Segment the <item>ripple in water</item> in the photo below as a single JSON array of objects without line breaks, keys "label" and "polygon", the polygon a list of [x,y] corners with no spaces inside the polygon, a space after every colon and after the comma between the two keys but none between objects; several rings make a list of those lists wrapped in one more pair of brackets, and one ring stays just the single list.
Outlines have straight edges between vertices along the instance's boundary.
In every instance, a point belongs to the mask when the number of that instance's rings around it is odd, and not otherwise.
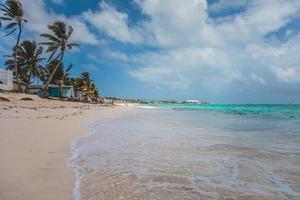
[{"label": "ripple in water", "polygon": [[[223,125],[235,120],[237,125],[243,123],[244,118],[227,119],[231,117],[223,113],[219,115],[203,112],[145,109],[132,112],[120,118],[99,121],[90,125],[91,134],[76,139],[72,145],[73,155],[69,163],[74,167],[77,175],[77,181],[74,193],[74,200],[123,199],[164,199],[201,199],[205,200],[228,199],[300,199],[300,168],[299,135],[290,134],[281,121],[273,121],[274,129],[267,127],[268,123],[261,120],[248,122],[252,125],[256,124],[258,128],[237,130],[238,125],[230,128]],[[216,129],[218,121],[224,124]],[[279,134],[284,130],[286,134]]]}]

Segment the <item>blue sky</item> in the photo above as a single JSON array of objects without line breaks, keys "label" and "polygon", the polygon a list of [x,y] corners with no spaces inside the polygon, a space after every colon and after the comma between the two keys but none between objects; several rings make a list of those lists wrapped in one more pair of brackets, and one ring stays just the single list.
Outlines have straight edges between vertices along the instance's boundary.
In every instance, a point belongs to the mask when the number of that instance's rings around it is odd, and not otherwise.
[{"label": "blue sky", "polygon": [[[56,20],[62,20],[74,27],[73,41],[81,44],[79,48],[67,53],[65,64],[74,63],[72,75],[77,75],[83,71],[89,71],[104,96],[115,96],[125,98],[160,99],[199,99],[219,103],[300,103],[300,0],[184,0],[83,0],[21,0],[25,11],[25,15],[29,22],[25,26],[25,32],[21,39],[33,39],[41,42],[39,34],[47,31],[46,25]],[[13,45],[14,37],[2,38],[0,44],[0,54],[7,54]],[[0,61],[3,64],[3,57]]]}]

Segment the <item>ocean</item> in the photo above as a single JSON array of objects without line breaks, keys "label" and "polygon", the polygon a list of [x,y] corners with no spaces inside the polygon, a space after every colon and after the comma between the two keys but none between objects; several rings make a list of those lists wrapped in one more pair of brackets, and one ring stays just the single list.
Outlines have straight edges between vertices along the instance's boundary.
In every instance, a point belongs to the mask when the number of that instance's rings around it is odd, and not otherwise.
[{"label": "ocean", "polygon": [[96,121],[89,126],[90,133],[74,140],[72,144],[72,156],[69,161],[74,168],[77,178],[74,193],[74,200],[115,199],[121,200],[158,199],[164,200],[189,199],[213,200],[246,199],[300,199],[300,105],[195,105],[173,104],[146,104],[132,109],[121,117]]}]

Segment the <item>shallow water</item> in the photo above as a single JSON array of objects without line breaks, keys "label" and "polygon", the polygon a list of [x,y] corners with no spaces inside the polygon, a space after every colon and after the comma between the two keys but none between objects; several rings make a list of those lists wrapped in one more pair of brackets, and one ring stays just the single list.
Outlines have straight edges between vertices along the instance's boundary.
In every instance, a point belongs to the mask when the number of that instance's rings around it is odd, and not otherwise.
[{"label": "shallow water", "polygon": [[74,199],[86,199],[90,200],[103,199],[202,199],[206,200],[217,199],[300,199],[300,123],[298,118],[268,117],[222,112],[214,110],[168,109],[146,109],[138,108],[120,118],[101,120],[90,125],[90,134],[75,140],[72,145],[73,156],[69,161],[75,169],[77,176],[77,186],[74,192]]}]

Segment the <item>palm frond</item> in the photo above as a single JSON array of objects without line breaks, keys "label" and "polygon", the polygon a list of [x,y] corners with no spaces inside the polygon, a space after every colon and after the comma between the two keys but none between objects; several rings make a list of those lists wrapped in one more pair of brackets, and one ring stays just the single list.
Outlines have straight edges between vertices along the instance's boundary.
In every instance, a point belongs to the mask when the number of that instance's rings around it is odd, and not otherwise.
[{"label": "palm frond", "polygon": [[23,12],[22,5],[19,1],[15,0],[7,0],[5,4],[6,4],[6,5],[14,16],[22,17],[23,16]]},{"label": "palm frond", "polygon": [[73,31],[73,27],[72,26],[68,26],[68,31],[66,40],[67,38],[68,40],[71,35],[72,35]]},{"label": "palm frond", "polygon": [[2,17],[1,15],[0,20],[11,21],[12,19],[13,18],[6,17]]},{"label": "palm frond", "polygon": [[8,34],[4,35],[4,37],[8,36],[15,32],[17,29],[16,28],[14,29],[10,32]]},{"label": "palm frond", "polygon": [[65,71],[67,73],[72,69],[73,65],[72,62],[67,68]]},{"label": "palm frond", "polygon": [[40,65],[39,63],[44,59],[40,57],[42,53],[42,47],[38,46],[37,46],[36,42],[26,40],[21,43],[16,49],[15,47],[13,53],[14,54],[5,56],[8,59],[5,61],[5,65],[7,69],[10,69],[16,72],[15,63],[16,61],[17,63],[17,74],[20,79],[21,80],[25,82],[30,83],[31,78],[40,78],[41,80],[41,76],[40,69],[41,71]]},{"label": "palm frond", "polygon": [[[57,47],[51,54],[49,58],[48,59],[48,63],[51,59],[52,61],[53,56],[54,56],[58,49]],[[48,51],[48,50],[47,49],[47,51]]]},{"label": "palm frond", "polygon": [[4,12],[6,14],[3,14],[11,17],[14,18],[13,12],[11,10],[7,5],[3,4],[0,5],[0,10]]},{"label": "palm frond", "polygon": [[12,22],[8,24],[4,29],[10,29],[16,26],[17,24],[17,22]]},{"label": "palm frond", "polygon": [[43,50],[43,47],[39,46],[36,53],[38,55],[42,54]]},{"label": "palm frond", "polygon": [[44,33],[46,34],[40,34],[41,37],[44,37],[51,41],[57,42],[61,42],[60,39],[52,35],[48,34]]}]

